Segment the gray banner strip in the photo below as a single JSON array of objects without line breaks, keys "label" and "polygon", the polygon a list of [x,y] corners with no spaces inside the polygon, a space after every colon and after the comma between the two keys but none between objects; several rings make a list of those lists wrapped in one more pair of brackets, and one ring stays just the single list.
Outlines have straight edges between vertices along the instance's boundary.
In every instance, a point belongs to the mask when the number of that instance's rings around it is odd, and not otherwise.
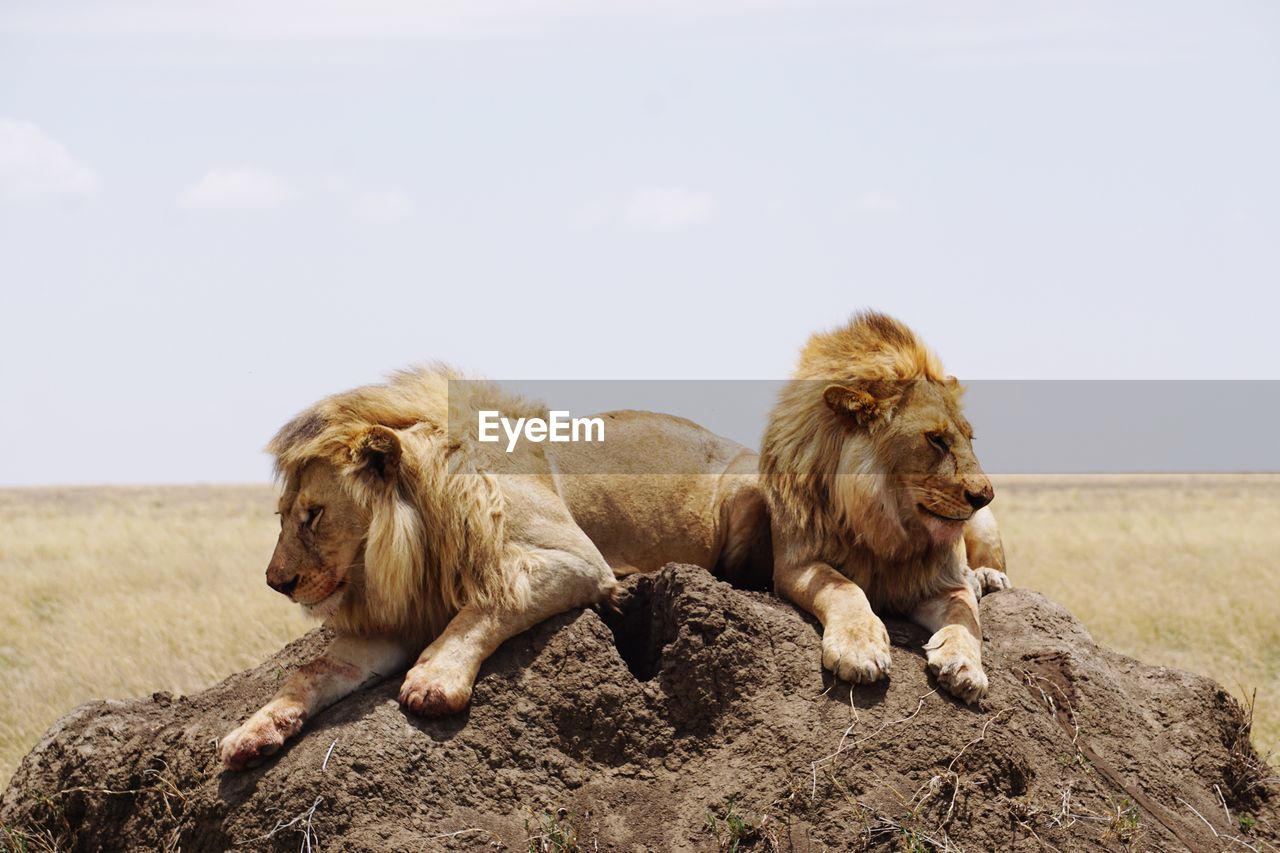
[{"label": "gray banner strip", "polygon": [[[965,383],[964,411],[975,432],[974,448],[989,474],[1280,472],[1280,381],[1232,380],[979,380]],[[579,418],[621,408],[679,415],[752,449],[758,448],[770,411],[785,380],[485,380],[503,390]],[[816,395],[826,383],[814,383]]]}]

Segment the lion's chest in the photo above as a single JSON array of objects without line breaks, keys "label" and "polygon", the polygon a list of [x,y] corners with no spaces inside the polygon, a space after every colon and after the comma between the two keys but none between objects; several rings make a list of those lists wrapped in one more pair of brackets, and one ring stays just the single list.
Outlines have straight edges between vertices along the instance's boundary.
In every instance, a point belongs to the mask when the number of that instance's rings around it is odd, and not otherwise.
[{"label": "lion's chest", "polygon": [[924,600],[935,593],[942,573],[936,560],[887,560],[868,554],[853,554],[832,563],[840,572],[859,586],[867,596],[873,609],[878,612],[908,615]]}]

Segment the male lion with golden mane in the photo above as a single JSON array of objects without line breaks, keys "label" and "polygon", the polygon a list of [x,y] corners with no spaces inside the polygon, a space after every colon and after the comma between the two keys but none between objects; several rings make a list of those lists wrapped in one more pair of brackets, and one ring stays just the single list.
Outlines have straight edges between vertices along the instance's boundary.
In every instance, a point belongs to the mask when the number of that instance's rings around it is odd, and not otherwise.
[{"label": "male lion with golden mane", "polygon": [[[934,633],[925,646],[928,667],[947,691],[971,704],[985,695],[988,683],[981,664],[981,636],[977,599],[983,590],[1008,587],[998,533],[987,508],[994,493],[972,450],[973,431],[961,412],[959,384],[906,326],[881,313],[862,313],[841,329],[811,337],[769,420],[760,460],[760,473],[772,520],[775,591],[817,617],[823,625],[823,666],[852,684],[873,682],[889,674],[890,638],[876,611],[906,616]],[[963,559],[966,544],[974,570]]]},{"label": "male lion with golden mane", "polygon": [[269,702],[219,743],[225,767],[241,770],[275,752],[309,717],[366,684],[410,667],[398,696],[406,709],[424,715],[452,714],[467,706],[480,665],[502,642],[555,614],[608,599],[615,587],[615,574],[655,570],[670,560],[696,564],[726,575],[769,570],[770,550],[764,501],[756,485],[755,454],[682,418],[643,412],[612,412],[600,416],[608,428],[602,443],[523,443],[509,453],[504,445],[477,441],[478,412],[489,409],[509,418],[547,418],[547,409],[503,393],[490,384],[468,381],[438,366],[396,374],[386,384],[364,387],[325,399],[287,423],[268,445],[283,485],[279,506],[281,532],[267,571],[267,583],[334,629],[337,635],[322,656],[299,669]]}]

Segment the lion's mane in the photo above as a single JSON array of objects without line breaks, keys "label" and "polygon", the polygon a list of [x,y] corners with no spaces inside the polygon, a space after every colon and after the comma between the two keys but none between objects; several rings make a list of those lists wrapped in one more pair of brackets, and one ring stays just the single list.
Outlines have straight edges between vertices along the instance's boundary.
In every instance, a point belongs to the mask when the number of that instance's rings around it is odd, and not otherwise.
[{"label": "lion's mane", "polygon": [[[344,490],[369,516],[362,582],[354,585],[329,624],[338,629],[358,633],[392,632],[402,635],[436,636],[464,605],[502,606],[516,603],[526,585],[522,582],[521,557],[507,541],[504,520],[506,500],[499,481],[485,465],[487,455],[474,445],[475,410],[491,408],[509,416],[545,417],[545,410],[485,383],[467,379],[447,366],[434,365],[395,373],[383,384],[366,386],[330,396],[297,415],[276,434],[266,449],[274,456],[277,476],[287,484],[312,460],[326,460],[339,471]],[[363,455],[378,426],[396,430],[401,439],[394,478],[387,480],[369,474]]]},{"label": "lion's mane", "polygon": [[938,381],[961,391],[944,373],[940,360],[902,323],[878,312],[857,313],[849,323],[830,332],[814,334],[803,350],[793,377],[780,393],[764,436],[760,465],[761,479],[775,524],[791,532],[790,539],[812,544],[812,556],[839,565],[861,555],[887,571],[871,580],[882,598],[906,603],[926,590],[946,554],[922,537],[910,534],[891,491],[893,460],[886,458],[875,429],[854,431],[825,403],[823,389],[830,383]]}]

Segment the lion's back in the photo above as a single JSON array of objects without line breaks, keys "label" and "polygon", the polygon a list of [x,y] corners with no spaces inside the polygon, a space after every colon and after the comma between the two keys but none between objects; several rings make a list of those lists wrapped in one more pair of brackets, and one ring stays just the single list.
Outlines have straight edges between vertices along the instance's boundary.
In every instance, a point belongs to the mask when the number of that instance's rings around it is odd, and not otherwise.
[{"label": "lion's back", "polygon": [[756,458],[753,452],[686,419],[675,416],[644,411],[626,410],[598,414],[606,426],[603,443],[559,445],[548,454],[554,465],[557,487],[574,517],[617,572],[656,570],[667,562],[685,562],[712,568],[724,544],[724,520],[720,509],[736,491],[756,488]]}]

